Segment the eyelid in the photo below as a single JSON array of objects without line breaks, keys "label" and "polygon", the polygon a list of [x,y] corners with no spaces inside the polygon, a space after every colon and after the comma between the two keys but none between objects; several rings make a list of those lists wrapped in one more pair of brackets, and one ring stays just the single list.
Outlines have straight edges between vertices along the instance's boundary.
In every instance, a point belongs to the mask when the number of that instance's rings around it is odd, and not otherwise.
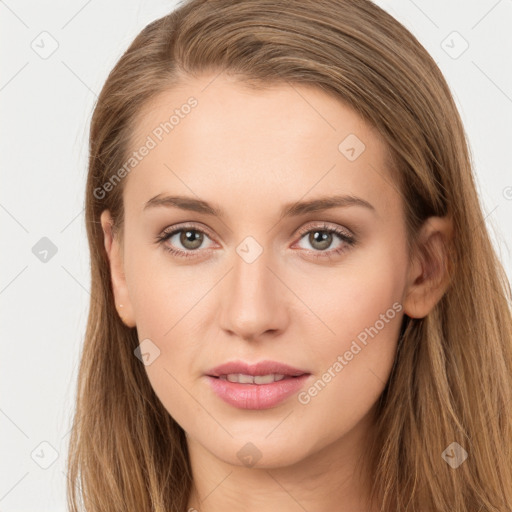
[{"label": "eyelid", "polygon": [[301,236],[315,229],[322,230],[334,231],[344,235],[348,238],[353,239],[356,237],[351,231],[344,227],[336,224],[331,224],[325,221],[320,221],[312,224],[307,224],[299,229],[297,233]]},{"label": "eyelid", "polygon": [[194,222],[186,222],[171,226],[166,228],[162,231],[160,236],[167,236],[186,229],[190,229],[206,233],[211,239],[215,238],[211,230],[204,225]]}]

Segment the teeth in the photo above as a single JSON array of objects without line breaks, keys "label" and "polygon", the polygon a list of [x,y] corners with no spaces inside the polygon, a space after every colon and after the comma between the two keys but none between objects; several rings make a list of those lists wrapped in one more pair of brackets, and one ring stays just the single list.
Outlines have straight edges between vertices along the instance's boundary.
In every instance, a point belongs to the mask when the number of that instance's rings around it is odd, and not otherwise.
[{"label": "teeth", "polygon": [[245,384],[267,384],[284,379],[286,375],[278,374],[273,374],[258,376],[254,376],[243,374],[230,374],[222,376],[218,378],[232,382],[240,383]]}]

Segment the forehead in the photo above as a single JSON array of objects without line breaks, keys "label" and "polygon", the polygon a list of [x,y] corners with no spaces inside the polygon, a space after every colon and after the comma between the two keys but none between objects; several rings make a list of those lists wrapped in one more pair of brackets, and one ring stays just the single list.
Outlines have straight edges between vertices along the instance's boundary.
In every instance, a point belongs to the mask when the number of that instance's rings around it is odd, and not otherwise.
[{"label": "forehead", "polygon": [[230,197],[240,205],[261,206],[272,197],[282,203],[329,193],[363,195],[371,203],[380,204],[381,210],[396,200],[397,191],[387,168],[387,146],[376,130],[364,121],[356,112],[341,101],[313,86],[292,84],[273,84],[264,88],[254,89],[229,77],[212,75],[189,80],[158,95],[142,109],[134,123],[129,152],[139,152],[145,146],[149,148],[128,174],[124,194],[140,211],[148,199],[158,194],[175,193],[194,195],[217,204]]}]

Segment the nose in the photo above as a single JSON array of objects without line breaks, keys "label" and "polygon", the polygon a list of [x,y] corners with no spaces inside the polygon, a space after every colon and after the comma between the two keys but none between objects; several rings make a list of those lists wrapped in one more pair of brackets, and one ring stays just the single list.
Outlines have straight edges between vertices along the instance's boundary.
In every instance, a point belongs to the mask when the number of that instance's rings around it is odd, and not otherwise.
[{"label": "nose", "polygon": [[288,311],[287,302],[290,294],[286,293],[286,287],[278,277],[279,271],[275,269],[276,265],[270,261],[270,256],[264,251],[255,261],[249,262],[235,253],[233,268],[223,283],[221,304],[220,327],[226,331],[232,336],[251,341],[266,337],[274,337],[285,330],[288,320]]}]

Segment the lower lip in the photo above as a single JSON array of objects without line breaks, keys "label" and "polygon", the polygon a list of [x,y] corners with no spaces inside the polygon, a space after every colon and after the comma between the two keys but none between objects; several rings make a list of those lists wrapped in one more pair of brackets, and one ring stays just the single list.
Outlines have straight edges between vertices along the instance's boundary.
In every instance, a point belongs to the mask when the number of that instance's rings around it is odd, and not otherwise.
[{"label": "lower lip", "polygon": [[215,393],[228,404],[241,409],[251,409],[258,410],[272,408],[287,398],[300,390],[309,376],[309,373],[298,377],[292,377],[283,379],[279,381],[267,384],[245,384],[235,383],[211,376],[207,376],[210,385]]}]

